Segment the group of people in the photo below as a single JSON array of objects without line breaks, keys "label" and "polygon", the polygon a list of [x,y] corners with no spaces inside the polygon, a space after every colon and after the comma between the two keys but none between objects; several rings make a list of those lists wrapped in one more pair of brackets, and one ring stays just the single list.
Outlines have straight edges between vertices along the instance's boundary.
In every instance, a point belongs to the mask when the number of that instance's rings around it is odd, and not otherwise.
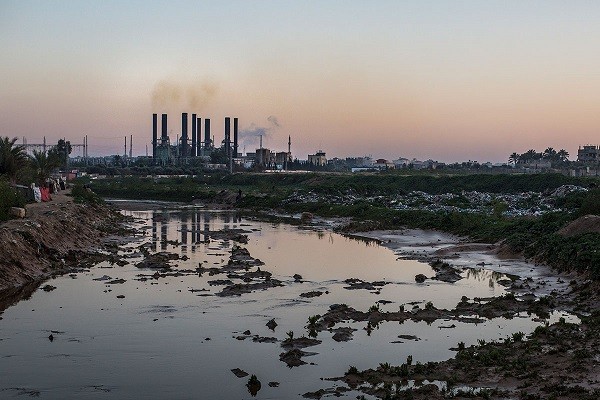
[{"label": "group of people", "polygon": [[51,194],[57,193],[66,188],[66,184],[62,178],[48,178],[41,187],[38,187],[33,184],[31,186],[32,191],[33,189],[34,199],[37,202],[46,202],[52,200]]}]

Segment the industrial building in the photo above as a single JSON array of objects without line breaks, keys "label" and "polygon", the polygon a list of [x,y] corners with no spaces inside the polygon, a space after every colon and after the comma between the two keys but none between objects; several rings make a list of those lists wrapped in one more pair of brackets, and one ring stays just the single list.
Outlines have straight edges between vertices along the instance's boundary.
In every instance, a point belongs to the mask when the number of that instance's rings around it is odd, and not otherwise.
[{"label": "industrial building", "polygon": [[[153,160],[156,165],[185,164],[192,159],[202,159],[207,162],[214,148],[214,139],[211,135],[211,121],[208,117],[204,119],[204,135],[202,141],[202,118],[197,116],[197,114],[191,114],[191,135],[187,134],[190,123],[188,119],[188,113],[182,113],[181,122],[181,135],[175,138],[169,137],[168,122],[168,118],[167,114],[162,114],[161,123],[161,135],[159,139],[158,134],[158,114],[153,114],[152,151]],[[233,139],[231,136],[231,117],[225,117],[225,122],[224,137],[222,145],[226,155],[229,160],[239,157],[238,148],[238,118],[233,118]]]},{"label": "industrial building", "polygon": [[211,122],[210,118],[204,118],[204,132],[202,136],[202,118],[195,114],[191,114],[191,133],[188,129],[190,124],[187,113],[182,113],[181,122],[181,134],[172,139],[169,135],[167,114],[162,114],[161,123],[161,136],[158,138],[158,114],[153,114],[152,149],[152,158],[155,165],[178,165],[187,164],[195,160],[199,160],[203,162],[210,162],[211,155],[215,150],[220,150],[227,160],[227,164],[232,171],[234,165],[240,165],[248,168],[254,166],[266,168],[286,169],[291,161],[291,136],[288,137],[288,147],[287,152],[274,152],[262,146],[262,135],[260,139],[260,148],[255,151],[244,156],[239,152],[238,118],[224,117],[224,135],[220,146],[216,148],[214,136],[211,136]]},{"label": "industrial building", "polygon": [[283,170],[288,169],[289,164],[292,160],[291,149],[291,136],[288,136],[288,151],[274,152],[267,148],[263,148],[262,143],[262,136],[260,142],[260,146],[252,157],[248,157],[254,161],[253,165],[266,168],[270,167],[276,169]]}]

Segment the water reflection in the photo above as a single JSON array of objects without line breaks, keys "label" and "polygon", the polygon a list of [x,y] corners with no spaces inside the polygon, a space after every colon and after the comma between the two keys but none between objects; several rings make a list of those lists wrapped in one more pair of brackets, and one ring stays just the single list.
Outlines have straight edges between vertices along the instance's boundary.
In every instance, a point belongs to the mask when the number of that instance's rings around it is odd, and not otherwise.
[{"label": "water reflection", "polygon": [[482,282],[488,281],[490,287],[493,287],[493,284],[499,280],[506,278],[505,274],[490,270],[481,268],[468,268],[466,271],[466,278],[476,280]]},{"label": "water reflection", "polygon": [[[169,244],[176,243],[182,244],[179,247],[181,253],[195,253],[198,245],[210,242],[210,232],[221,229],[236,229],[238,224],[242,221],[241,216],[236,213],[230,212],[217,213],[199,209],[186,209],[173,211],[165,210],[139,211],[123,211],[123,214],[132,217],[151,221],[151,231],[152,249],[155,251],[167,251],[169,248]],[[178,235],[173,235],[173,230],[177,231]]]}]

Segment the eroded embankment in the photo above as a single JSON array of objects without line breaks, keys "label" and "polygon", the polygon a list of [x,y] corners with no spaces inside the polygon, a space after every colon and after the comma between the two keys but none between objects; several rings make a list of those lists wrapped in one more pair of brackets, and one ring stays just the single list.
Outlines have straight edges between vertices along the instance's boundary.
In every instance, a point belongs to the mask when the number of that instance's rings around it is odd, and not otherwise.
[{"label": "eroded embankment", "polygon": [[89,256],[96,254],[103,244],[102,238],[119,232],[122,216],[105,205],[85,204],[76,204],[65,194],[55,195],[52,202],[28,205],[26,218],[4,222],[0,226],[0,312],[12,303],[10,299],[22,292],[21,288],[42,280],[54,274],[64,272],[71,268],[85,263]]}]

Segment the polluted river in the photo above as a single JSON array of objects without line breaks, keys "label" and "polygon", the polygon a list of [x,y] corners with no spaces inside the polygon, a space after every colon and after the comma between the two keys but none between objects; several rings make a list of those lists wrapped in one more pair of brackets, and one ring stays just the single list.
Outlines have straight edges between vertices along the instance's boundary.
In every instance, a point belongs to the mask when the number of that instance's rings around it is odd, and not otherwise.
[{"label": "polluted river", "polygon": [[[499,269],[491,270],[484,265],[461,269],[458,281],[439,280],[429,263],[399,256],[399,252],[377,241],[340,235],[323,226],[304,227],[243,218],[233,212],[213,211],[191,207],[165,206],[146,210],[122,211],[139,233],[124,241],[115,239],[115,260],[51,279],[26,299],[5,310],[0,321],[0,398],[38,396],[42,398],[189,399],[297,399],[307,393],[343,385],[326,379],[343,375],[351,366],[360,369],[374,368],[381,363],[402,364],[410,355],[415,362],[443,361],[455,356],[458,343],[470,345],[482,340],[498,340],[518,332],[529,333],[546,322],[570,315],[553,311],[544,318],[520,311],[509,318],[494,315],[487,318],[471,314],[427,316],[426,310],[452,310],[466,297],[484,302],[504,295],[511,278]],[[395,318],[364,318],[364,313],[379,314],[394,312]],[[359,310],[363,315],[349,317],[352,313],[328,315],[348,309]],[[338,394],[355,399],[363,393],[350,390]],[[253,374],[260,383],[248,383]],[[425,282],[415,282],[420,273]],[[446,382],[432,382],[442,388]]]}]

